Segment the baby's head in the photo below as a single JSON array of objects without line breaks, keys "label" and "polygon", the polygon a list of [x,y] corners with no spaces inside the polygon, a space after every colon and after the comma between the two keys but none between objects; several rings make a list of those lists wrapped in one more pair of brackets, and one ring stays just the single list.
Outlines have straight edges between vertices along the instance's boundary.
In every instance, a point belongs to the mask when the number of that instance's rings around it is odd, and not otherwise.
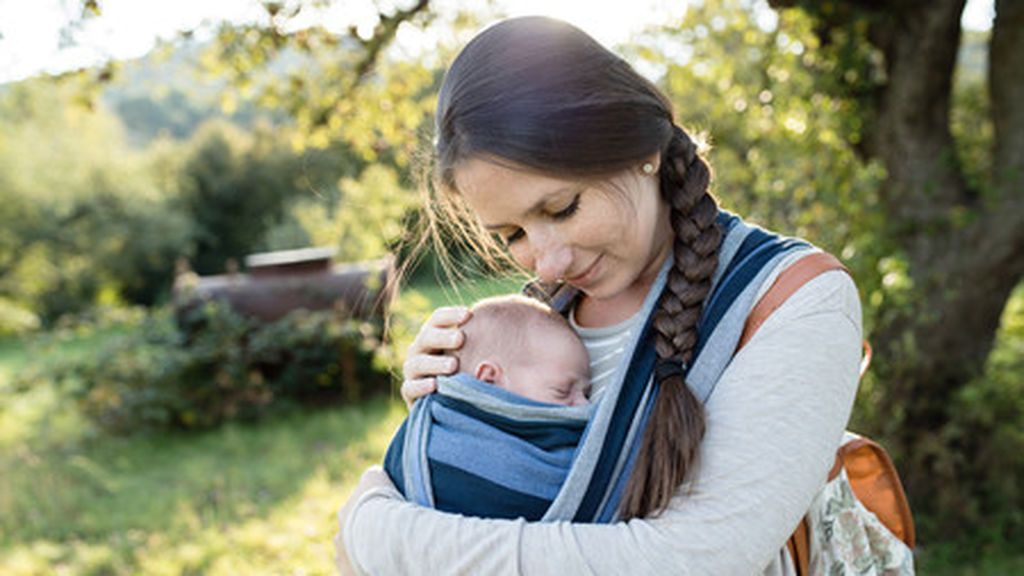
[{"label": "baby's head", "polygon": [[544,304],[526,297],[516,295],[494,297],[479,301],[471,308],[472,316],[462,327],[465,337],[464,345],[456,354],[459,360],[460,371],[530,399],[543,402],[568,405],[578,405],[587,403],[586,394],[589,388],[589,363],[587,353],[582,343],[564,319]]}]

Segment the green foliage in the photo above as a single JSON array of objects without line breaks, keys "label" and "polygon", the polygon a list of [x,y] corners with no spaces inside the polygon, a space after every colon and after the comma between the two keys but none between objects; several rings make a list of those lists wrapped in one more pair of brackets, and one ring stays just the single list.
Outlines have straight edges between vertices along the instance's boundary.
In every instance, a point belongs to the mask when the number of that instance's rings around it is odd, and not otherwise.
[{"label": "green foliage", "polygon": [[[338,177],[359,170],[360,164],[342,148],[333,145],[328,154],[317,155],[311,160],[309,156],[297,153],[281,142],[278,134],[268,127],[258,127],[250,133],[223,122],[215,122],[202,127],[192,141],[180,174],[182,210],[195,225],[193,267],[200,274],[221,273],[228,258],[240,262],[245,255],[270,248],[292,248],[304,246],[310,239],[305,231],[282,235],[280,229],[287,224],[292,204],[313,204],[314,198],[325,197],[330,202],[338,197],[332,188]],[[387,199],[372,198],[380,206]],[[356,252],[355,260],[365,257]]]},{"label": "green foliage", "polygon": [[197,135],[195,145],[183,169],[181,201],[185,211],[196,225],[197,231],[193,267],[202,275],[222,272],[225,261],[230,258],[239,261],[257,246],[268,228],[280,218],[288,198],[296,193],[295,173],[284,165],[291,159],[275,147],[266,133],[259,143],[243,131],[222,122],[205,126]]},{"label": "green foliage", "polygon": [[[323,5],[297,3],[286,7],[278,3],[267,3],[270,25],[222,25],[202,60],[207,71],[228,79],[234,89],[222,93],[222,109],[230,114],[242,101],[253,101],[266,108],[285,111],[295,122],[295,129],[289,135],[295,148],[325,148],[332,142],[344,142],[364,160],[405,167],[420,142],[420,132],[429,121],[440,76],[436,65],[423,65],[425,57],[418,61],[407,58],[393,59],[383,49],[402,21],[425,24],[428,16],[416,11],[399,14],[380,14],[381,20],[370,39],[352,32],[346,37],[316,25],[288,32],[289,21],[302,11],[307,15]],[[447,30],[439,37],[450,38],[452,30]]]},{"label": "green foliage", "polygon": [[1024,452],[1024,285],[1020,285],[1011,298],[1004,313],[995,346],[981,375],[959,391],[951,421],[940,430],[934,431],[936,440],[944,447],[953,447],[942,449],[940,467],[968,471],[954,483],[938,493],[943,502],[935,508],[945,514],[955,513],[979,527],[970,537],[979,542],[1019,542],[1024,535],[1024,460],[1018,456]]},{"label": "green foliage", "polygon": [[395,170],[378,164],[369,166],[358,179],[344,178],[339,184],[339,198],[333,201],[327,198],[317,200],[305,199],[297,203],[292,210],[292,217],[312,245],[338,247],[337,257],[342,261],[355,261],[381,258],[391,253],[391,248],[402,239],[405,232],[403,222],[417,205],[417,196],[400,185]]},{"label": "green foliage", "polygon": [[681,24],[656,30],[641,39],[631,55],[641,64],[662,72],[661,83],[675,104],[679,120],[696,131],[707,130],[713,139],[710,158],[715,171],[715,190],[723,205],[749,219],[779,231],[811,239],[851,263],[862,286],[874,284],[874,264],[886,248],[873,242],[877,220],[877,191],[884,174],[879,166],[862,162],[851,145],[849,131],[842,123],[853,114],[852,102],[829,94],[818,84],[817,69],[826,57],[820,49],[809,19],[794,11],[782,13],[777,28],[761,28],[752,20],[750,9],[740,2],[709,1],[690,8]]},{"label": "green foliage", "polygon": [[151,169],[151,158],[125,149],[116,119],[103,110],[88,111],[69,104],[69,89],[60,85],[39,81],[17,84],[0,99],[0,174],[0,230],[0,294],[34,313],[48,324],[65,314],[82,312],[97,303],[126,302],[153,304],[170,284],[173,261],[185,248],[192,229],[179,212],[172,210]]},{"label": "green foliage", "polygon": [[259,324],[217,303],[207,303],[183,314],[181,330],[167,311],[153,315],[134,333],[110,343],[97,354],[47,369],[20,384],[24,389],[51,379],[76,396],[81,411],[101,428],[114,433],[167,428],[209,428],[234,419],[250,420],[295,403],[353,402],[387,389],[387,366],[375,358],[382,346],[377,325],[344,319],[331,312],[297,311],[274,323]]},{"label": "green foliage", "polygon": [[[951,129],[957,143],[957,153],[969,186],[991,200],[993,184],[992,179],[992,146],[994,135],[988,91],[985,78],[972,74],[967,70],[961,70],[955,80],[950,121]],[[974,35],[967,35],[965,42],[974,42],[973,50],[978,50],[977,44],[981,41]]]},{"label": "green foliage", "polygon": [[115,108],[126,128],[139,142],[148,142],[164,135],[178,139],[184,139],[190,136],[203,122],[212,116],[211,112],[199,108],[182,92],[176,90],[159,99],[143,96],[128,97],[115,103]]},{"label": "green foliage", "polygon": [[40,324],[39,318],[30,310],[6,298],[0,297],[0,338],[23,334],[30,332],[38,328]]}]

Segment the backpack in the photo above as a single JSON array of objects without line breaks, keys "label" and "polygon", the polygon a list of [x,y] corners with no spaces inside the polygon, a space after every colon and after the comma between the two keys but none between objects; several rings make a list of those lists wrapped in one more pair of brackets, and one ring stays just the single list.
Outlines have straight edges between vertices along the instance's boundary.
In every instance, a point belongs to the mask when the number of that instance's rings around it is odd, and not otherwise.
[{"label": "backpack", "polygon": [[[837,452],[835,462],[825,485],[786,544],[798,576],[838,572],[838,565],[850,568],[849,572],[861,574],[913,574],[912,549],[915,544],[915,529],[908,502],[892,460],[881,446],[868,438],[847,432]],[[804,257],[782,271],[748,316],[737,350],[745,345],[764,322],[790,295],[819,274],[832,270],[849,271],[831,254],[819,252]],[[871,349],[865,340],[861,377],[870,363]]]}]

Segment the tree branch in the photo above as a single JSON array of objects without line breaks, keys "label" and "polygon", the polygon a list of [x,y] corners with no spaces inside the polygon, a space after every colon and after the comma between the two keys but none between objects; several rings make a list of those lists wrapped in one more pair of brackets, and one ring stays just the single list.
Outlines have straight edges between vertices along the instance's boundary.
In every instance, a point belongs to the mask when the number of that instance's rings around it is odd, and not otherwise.
[{"label": "tree branch", "polygon": [[417,0],[416,4],[407,9],[397,11],[393,14],[389,15],[380,14],[380,20],[374,30],[372,37],[366,40],[361,39],[354,31],[350,31],[352,37],[358,39],[365,51],[364,56],[357,65],[353,85],[359,84],[373,68],[379,58],[381,53],[393,40],[401,24],[411,19],[421,12],[425,11],[429,5],[430,0]]}]

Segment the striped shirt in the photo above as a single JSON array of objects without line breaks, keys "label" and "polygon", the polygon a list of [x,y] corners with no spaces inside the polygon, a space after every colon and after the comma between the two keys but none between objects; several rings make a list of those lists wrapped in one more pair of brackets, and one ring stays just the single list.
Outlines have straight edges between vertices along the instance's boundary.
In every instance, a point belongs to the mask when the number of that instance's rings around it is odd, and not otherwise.
[{"label": "striped shirt", "polygon": [[619,368],[623,363],[623,357],[634,333],[640,324],[641,316],[639,311],[628,319],[614,325],[599,327],[582,327],[575,321],[575,307],[567,316],[571,326],[581,339],[587,351],[590,360],[591,386],[589,398],[592,402],[598,400],[608,384],[614,382]]}]

